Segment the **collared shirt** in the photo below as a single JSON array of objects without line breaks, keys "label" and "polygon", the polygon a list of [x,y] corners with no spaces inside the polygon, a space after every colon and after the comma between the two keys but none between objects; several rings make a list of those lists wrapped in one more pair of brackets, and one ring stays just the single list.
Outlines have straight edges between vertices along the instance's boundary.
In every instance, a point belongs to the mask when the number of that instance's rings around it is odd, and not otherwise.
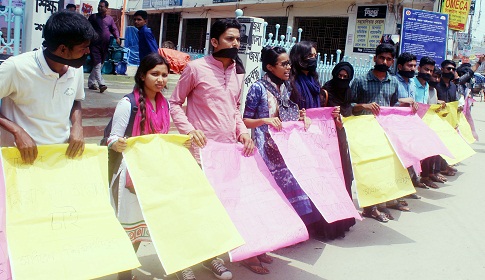
[{"label": "collared shirt", "polygon": [[154,52],[158,52],[158,44],[153,35],[150,29],[145,24],[143,27],[139,29],[138,33],[139,49],[139,57],[140,61],[147,55]]},{"label": "collared shirt", "polygon": [[440,83],[436,85],[437,95],[438,93],[438,99],[444,101],[448,103],[449,102],[457,101],[458,100],[457,95],[457,87],[451,80],[448,87],[446,85],[443,79],[441,79]]},{"label": "collared shirt", "polygon": [[[49,67],[43,54],[43,50],[24,53],[10,58],[0,65],[0,98],[2,98],[1,113],[7,118],[22,127],[33,139],[37,145],[50,144],[58,144],[67,142],[70,134],[70,115],[74,100],[83,100],[85,95],[84,90],[84,76],[82,67],[78,69],[71,67],[61,77]],[[14,146],[14,136],[9,132],[1,128],[1,146]]]},{"label": "collared shirt", "polygon": [[[241,134],[248,133],[239,110],[241,94],[241,89],[244,75],[236,73],[235,63],[231,64],[228,68],[224,70],[223,64],[211,55],[192,61],[186,66],[175,88],[169,101],[171,106],[170,110],[173,121],[180,133],[186,134],[195,129],[203,131],[207,138],[216,141],[226,143],[235,143]],[[185,113],[182,106],[187,99],[187,107]],[[197,159],[197,151],[195,150],[195,155]]]},{"label": "collared shirt", "polygon": [[[386,73],[386,77],[381,81],[374,75],[371,68],[366,76],[357,77],[353,81],[351,86],[352,94],[352,101],[353,105],[358,104],[365,104],[375,102],[381,106],[395,106],[398,101],[398,91],[399,85],[396,78],[388,73]],[[364,111],[360,114],[371,114],[371,112]]]},{"label": "collared shirt", "polygon": [[412,78],[414,79],[415,89],[416,91],[414,99],[415,101],[421,103],[428,104],[429,98],[429,85],[426,81],[425,84],[424,86],[423,86],[417,77]]},{"label": "collared shirt", "polygon": [[411,98],[415,99],[416,91],[416,87],[414,83],[414,79],[408,79],[407,83],[406,80],[398,73],[397,72],[396,77],[399,83],[398,95],[398,99],[403,98],[407,98],[411,97]]}]

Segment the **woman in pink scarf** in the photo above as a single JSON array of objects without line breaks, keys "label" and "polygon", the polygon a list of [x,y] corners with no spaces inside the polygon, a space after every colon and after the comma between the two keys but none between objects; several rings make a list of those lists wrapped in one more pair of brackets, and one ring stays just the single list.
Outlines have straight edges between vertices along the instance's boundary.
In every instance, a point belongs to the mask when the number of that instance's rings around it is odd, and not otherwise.
[{"label": "woman in pink scarf", "polygon": [[[169,105],[162,92],[166,87],[169,71],[169,65],[165,59],[157,53],[152,53],[144,58],[141,62],[135,76],[135,86],[133,91],[134,99],[136,102],[137,111],[133,122],[131,136],[136,136],[159,133],[165,134],[169,132],[170,124]],[[117,172],[113,177],[111,185],[113,200],[118,218],[131,240],[136,251],[139,246],[141,241],[151,241],[147,226],[143,218],[136,194],[125,163],[123,159]],[[125,137],[132,108],[129,97],[126,96],[118,102],[113,118],[111,134],[107,142],[109,148],[117,152],[123,152],[127,146]],[[119,273],[118,279],[136,279],[131,274],[131,270]]]}]

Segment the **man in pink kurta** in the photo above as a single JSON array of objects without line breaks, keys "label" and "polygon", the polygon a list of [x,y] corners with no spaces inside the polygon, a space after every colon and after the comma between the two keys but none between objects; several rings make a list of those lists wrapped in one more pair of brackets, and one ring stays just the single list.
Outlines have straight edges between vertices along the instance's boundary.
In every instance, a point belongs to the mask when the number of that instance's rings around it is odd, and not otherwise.
[{"label": "man in pink kurta", "polygon": [[[238,141],[244,144],[244,155],[248,156],[252,154],[254,149],[254,144],[242,119],[239,108],[244,69],[237,55],[240,44],[240,23],[234,19],[217,20],[212,26],[210,31],[211,43],[214,48],[214,54],[190,62],[184,70],[175,89],[169,101],[171,106],[170,110],[173,121],[180,133],[191,135],[194,145],[192,151],[195,158],[200,162],[199,153],[199,148],[203,148],[206,144],[208,139],[219,142],[228,143],[234,143]],[[203,262],[203,266],[212,271],[216,278],[225,280],[232,279],[232,274],[218,258]],[[195,280],[193,273],[190,268],[183,270],[184,279]],[[186,112],[182,107],[187,99],[187,105]]]},{"label": "man in pink kurta", "polygon": [[[196,145],[202,148],[205,144],[207,139],[225,143],[233,143],[240,140],[245,146],[245,151],[247,155],[253,152],[254,145],[243,122],[239,109],[241,90],[244,75],[236,73],[237,66],[235,62],[239,45],[239,30],[235,28],[228,28],[219,36],[213,38],[211,28],[211,42],[214,47],[214,54],[190,62],[184,70],[176,87],[170,99],[171,113],[173,121],[180,133],[191,135]],[[182,106],[187,98],[187,107],[185,113]],[[198,149],[194,149],[194,155],[198,160]]]}]

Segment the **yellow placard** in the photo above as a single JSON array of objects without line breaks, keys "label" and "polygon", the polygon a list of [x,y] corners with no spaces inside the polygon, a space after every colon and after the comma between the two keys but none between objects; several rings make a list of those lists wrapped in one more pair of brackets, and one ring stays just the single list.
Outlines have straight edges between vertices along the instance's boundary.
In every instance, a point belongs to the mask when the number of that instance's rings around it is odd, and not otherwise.
[{"label": "yellow placard", "polygon": [[434,131],[435,131],[445,145],[452,154],[454,158],[450,158],[444,155],[440,155],[450,164],[455,164],[475,154],[475,152],[446,120],[440,118],[436,112],[440,105],[432,105],[427,112],[423,118],[423,121]]},{"label": "yellow placard", "polygon": [[449,28],[455,30],[464,31],[468,18],[471,2],[471,0],[443,0],[442,5],[441,12],[449,15],[449,25],[448,23]]},{"label": "yellow placard", "polygon": [[201,169],[187,148],[182,145],[189,137],[185,135],[163,135],[157,134],[130,138],[124,155],[152,240],[162,264],[167,274],[178,271],[210,258],[229,251],[244,244],[244,241],[229,217]]},{"label": "yellow placard", "polygon": [[460,134],[467,143],[470,144],[474,143],[476,140],[474,136],[473,135],[471,127],[466,118],[463,112],[459,112],[461,113],[458,116],[458,129]]},{"label": "yellow placard", "polygon": [[38,156],[33,165],[24,164],[17,148],[2,148],[3,163],[6,182],[7,235],[13,279],[90,279],[132,269],[140,265],[127,235],[119,223],[110,204],[107,181],[107,148],[87,144],[82,156],[74,159],[68,159],[65,155],[67,144],[62,145],[38,146]]},{"label": "yellow placard", "polygon": [[440,104],[434,104],[429,107],[435,109],[440,117],[447,121],[454,129],[458,126],[458,108],[459,102],[455,101],[453,102],[446,103],[446,106],[442,109]]},{"label": "yellow placard", "polygon": [[387,138],[384,131],[373,115],[366,115],[362,116],[355,116],[344,119],[344,124],[346,131],[349,144],[354,175],[356,182],[359,205],[362,207],[373,205],[402,197],[415,192],[408,171],[403,166]]}]

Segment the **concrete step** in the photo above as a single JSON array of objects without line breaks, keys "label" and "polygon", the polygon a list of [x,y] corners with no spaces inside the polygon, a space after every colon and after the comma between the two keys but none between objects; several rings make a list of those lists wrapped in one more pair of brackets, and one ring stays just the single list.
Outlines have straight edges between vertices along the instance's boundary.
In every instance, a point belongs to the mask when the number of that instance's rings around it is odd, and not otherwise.
[{"label": "concrete step", "polygon": [[83,129],[84,137],[97,137],[101,136],[101,138],[104,134],[104,130],[111,118],[112,117],[102,117],[100,118],[83,118],[82,125],[83,125]]}]

